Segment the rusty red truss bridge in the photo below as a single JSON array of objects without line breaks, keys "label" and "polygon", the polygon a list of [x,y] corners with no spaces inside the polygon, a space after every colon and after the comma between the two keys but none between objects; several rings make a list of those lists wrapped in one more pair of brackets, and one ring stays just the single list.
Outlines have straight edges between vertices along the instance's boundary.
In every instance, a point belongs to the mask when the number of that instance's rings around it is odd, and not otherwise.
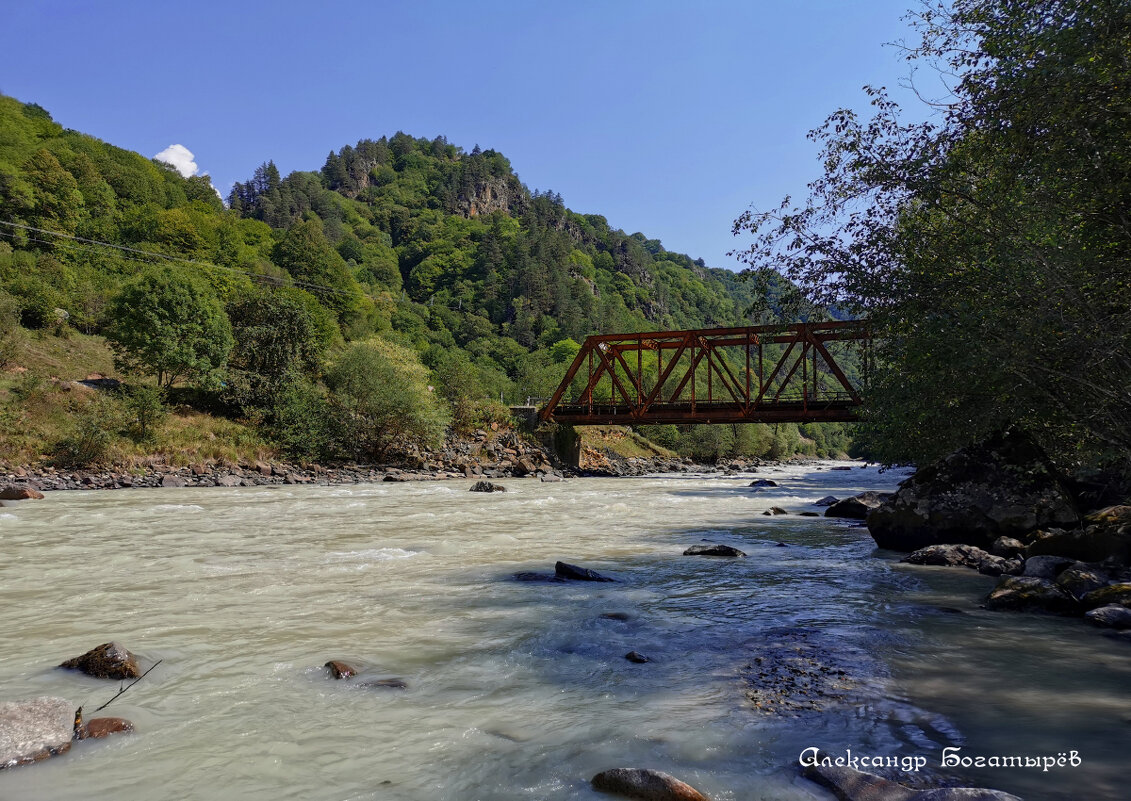
[{"label": "rusty red truss bridge", "polygon": [[[539,412],[540,420],[571,424],[640,424],[840,422],[855,421],[861,402],[860,392],[834,354],[844,360],[850,349],[858,349],[853,368],[859,382],[866,382],[871,336],[865,320],[588,336],[551,399]],[[566,401],[570,388],[580,386],[580,378],[586,378],[579,395]]]}]

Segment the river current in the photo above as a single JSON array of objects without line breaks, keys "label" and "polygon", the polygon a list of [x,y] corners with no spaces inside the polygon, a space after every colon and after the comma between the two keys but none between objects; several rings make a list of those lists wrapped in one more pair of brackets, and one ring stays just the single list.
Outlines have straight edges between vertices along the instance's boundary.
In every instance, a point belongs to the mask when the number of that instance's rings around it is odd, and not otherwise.
[{"label": "river current", "polygon": [[[924,771],[889,775],[905,782],[987,785],[1034,799],[1126,799],[1124,760],[1131,731],[1131,649],[1074,620],[989,612],[977,606],[994,581],[965,570],[901,566],[851,522],[796,516],[823,496],[892,488],[904,474],[826,464],[762,469],[779,487],[751,489],[752,475],[507,481],[507,494],[469,493],[470,482],[66,492],[0,510],[0,701],[55,694],[93,710],[119,686],[52,667],[112,638],[159,667],[100,714],[131,718],[135,734],[77,744],[68,755],[0,773],[0,799],[38,801],[78,799],[403,800],[598,799],[587,779],[610,767],[649,767],[673,773],[717,800],[832,798],[798,776],[798,756],[809,746],[837,755],[925,756]],[[945,746],[970,756],[1081,754],[1076,768],[940,768]],[[615,577],[616,583],[514,581],[516,571],[550,572],[559,558]],[[747,559],[684,557],[685,548],[707,541],[734,545]],[[332,681],[322,665],[337,658],[362,668],[358,681]],[[364,679],[403,678],[408,689],[358,686]],[[653,660],[635,665],[623,657],[633,649]],[[794,514],[763,516],[775,504]]]}]

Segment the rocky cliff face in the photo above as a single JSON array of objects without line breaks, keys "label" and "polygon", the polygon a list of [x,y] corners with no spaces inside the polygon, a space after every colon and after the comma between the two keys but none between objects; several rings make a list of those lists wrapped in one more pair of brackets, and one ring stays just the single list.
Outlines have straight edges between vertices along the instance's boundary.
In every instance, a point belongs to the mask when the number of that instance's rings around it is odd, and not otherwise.
[{"label": "rocky cliff face", "polygon": [[999,536],[1022,538],[1038,529],[1076,526],[1080,519],[1072,494],[1038,446],[1025,434],[1012,432],[969,447],[920,470],[903,483],[891,499],[870,513],[867,519],[868,529],[880,547],[907,552],[935,544],[970,544],[988,550]]},{"label": "rocky cliff face", "polygon": [[516,198],[515,189],[507,177],[492,177],[473,185],[470,190],[458,199],[457,206],[459,213],[468,218],[500,211],[509,214],[514,206]]}]

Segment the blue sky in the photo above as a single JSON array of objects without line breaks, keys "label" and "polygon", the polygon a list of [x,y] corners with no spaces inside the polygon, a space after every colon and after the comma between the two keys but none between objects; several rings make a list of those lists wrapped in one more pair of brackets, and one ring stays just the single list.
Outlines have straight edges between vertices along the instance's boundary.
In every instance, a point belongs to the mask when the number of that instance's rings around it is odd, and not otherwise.
[{"label": "blue sky", "polygon": [[6,47],[0,51],[0,92],[46,107],[61,124],[150,156],[180,143],[225,195],[233,181],[246,179],[261,162],[272,158],[282,171],[319,169],[330,149],[400,131],[431,138],[441,134],[469,151],[475,144],[504,153],[528,187],[558,191],[574,211],[604,214],[613,226],[662,240],[667,248],[703,258],[712,266],[737,266],[725,253],[742,242],[731,237],[731,221],[749,205],[770,209],[786,194],[800,195],[819,170],[815,147],[804,136],[838,106],[865,108],[864,83],[895,88],[908,71],[897,50],[883,44],[912,36],[902,17],[917,0],[747,0],[743,2],[440,2],[144,2],[6,2],[0,13]]}]

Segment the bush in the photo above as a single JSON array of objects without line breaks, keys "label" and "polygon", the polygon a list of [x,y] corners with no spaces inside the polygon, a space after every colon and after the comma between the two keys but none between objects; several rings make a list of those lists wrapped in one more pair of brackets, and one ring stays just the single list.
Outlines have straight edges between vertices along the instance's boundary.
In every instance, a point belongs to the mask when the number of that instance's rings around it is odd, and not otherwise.
[{"label": "bush", "polygon": [[51,459],[52,463],[60,467],[78,468],[95,466],[107,461],[119,430],[122,426],[122,409],[111,397],[99,395],[84,405],[74,417],[70,433],[55,444]]},{"label": "bush", "polygon": [[158,388],[146,385],[137,385],[125,390],[124,406],[127,422],[131,435],[136,442],[151,442],[155,436],[155,428],[165,418],[167,411],[164,405],[161,392]]}]

